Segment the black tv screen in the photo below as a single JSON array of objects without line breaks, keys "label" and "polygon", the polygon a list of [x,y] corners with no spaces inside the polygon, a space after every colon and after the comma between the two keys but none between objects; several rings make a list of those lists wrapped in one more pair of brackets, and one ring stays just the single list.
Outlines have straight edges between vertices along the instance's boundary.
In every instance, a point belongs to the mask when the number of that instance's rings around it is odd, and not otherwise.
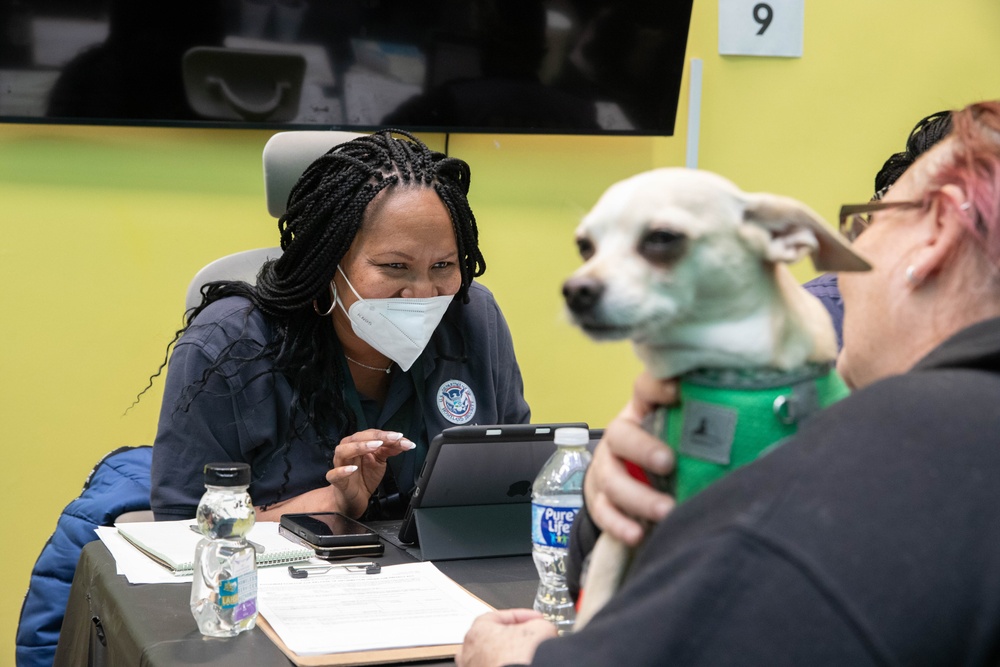
[{"label": "black tv screen", "polygon": [[0,0],[0,121],[132,125],[179,125],[290,129],[372,129],[391,126],[415,131],[673,135],[693,0],[162,0]]}]

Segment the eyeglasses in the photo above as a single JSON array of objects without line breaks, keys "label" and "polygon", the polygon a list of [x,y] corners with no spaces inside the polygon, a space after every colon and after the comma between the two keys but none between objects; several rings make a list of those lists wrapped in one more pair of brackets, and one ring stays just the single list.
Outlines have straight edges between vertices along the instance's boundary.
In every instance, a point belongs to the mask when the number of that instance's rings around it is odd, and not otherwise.
[{"label": "eyeglasses", "polygon": [[873,201],[862,204],[850,204],[842,206],[839,213],[839,232],[850,241],[854,241],[857,237],[871,225],[873,213],[884,209],[904,207],[915,208],[922,207],[925,203],[913,201]]}]

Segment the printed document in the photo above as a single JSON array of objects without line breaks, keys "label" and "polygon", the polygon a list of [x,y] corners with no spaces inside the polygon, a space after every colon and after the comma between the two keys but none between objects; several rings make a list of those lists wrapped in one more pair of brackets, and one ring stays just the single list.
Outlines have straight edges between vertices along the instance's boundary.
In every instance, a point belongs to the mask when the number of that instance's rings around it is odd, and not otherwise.
[{"label": "printed document", "polygon": [[476,598],[429,562],[384,566],[377,575],[335,568],[324,574],[311,574],[305,579],[291,579],[287,567],[261,569],[258,574],[258,603],[260,612],[289,649],[300,656],[397,648],[461,644],[474,618],[493,609]]}]

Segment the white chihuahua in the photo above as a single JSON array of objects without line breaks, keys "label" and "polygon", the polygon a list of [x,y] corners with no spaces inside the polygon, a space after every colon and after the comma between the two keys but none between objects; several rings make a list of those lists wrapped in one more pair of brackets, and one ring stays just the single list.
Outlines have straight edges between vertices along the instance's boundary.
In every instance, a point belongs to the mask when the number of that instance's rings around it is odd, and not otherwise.
[{"label": "white chihuahua", "polygon": [[[842,387],[831,368],[838,348],[830,317],[821,303],[800,286],[785,265],[809,255],[819,271],[862,271],[871,267],[809,208],[793,199],[765,193],[744,193],[731,182],[713,173],[681,168],[665,168],[642,173],[610,186],[577,228],[577,243],[585,262],[565,283],[562,290],[573,322],[596,340],[632,339],[638,356],[654,377],[677,378],[709,372],[709,384],[729,383],[729,389],[745,390],[750,372],[765,375],[764,419],[779,420],[782,431],[766,436],[778,439],[803,416],[833,400],[817,397],[817,386]],[[678,496],[693,493],[730,468],[752,460],[763,447],[741,455],[739,420],[759,432],[760,417],[731,415],[729,409],[688,400],[682,380],[681,401],[699,409],[697,426],[669,424],[670,444],[679,451],[676,487],[670,487]],[[576,628],[583,627],[616,591],[631,561],[632,551],[608,535],[602,535],[590,557]],[[706,430],[726,431],[725,436],[706,438]],[[697,466],[715,467],[706,479]],[[696,480],[685,487],[685,474]]]}]

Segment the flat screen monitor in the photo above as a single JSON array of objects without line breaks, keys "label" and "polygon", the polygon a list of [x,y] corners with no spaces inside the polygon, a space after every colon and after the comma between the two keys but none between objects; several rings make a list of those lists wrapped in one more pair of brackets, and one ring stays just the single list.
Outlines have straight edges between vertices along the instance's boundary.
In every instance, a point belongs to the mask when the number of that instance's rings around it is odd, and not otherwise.
[{"label": "flat screen monitor", "polygon": [[388,126],[416,131],[658,135],[673,135],[693,0],[161,0],[0,0],[0,121],[132,125],[180,125],[288,129],[370,130]]}]

